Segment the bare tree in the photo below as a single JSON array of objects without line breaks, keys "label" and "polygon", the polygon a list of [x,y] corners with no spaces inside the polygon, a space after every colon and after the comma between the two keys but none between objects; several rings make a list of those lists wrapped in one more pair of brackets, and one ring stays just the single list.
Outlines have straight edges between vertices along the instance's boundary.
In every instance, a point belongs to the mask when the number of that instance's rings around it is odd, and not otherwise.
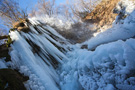
[{"label": "bare tree", "polygon": [[50,16],[54,14],[56,9],[55,8],[55,0],[38,0],[38,4],[37,5],[38,9],[38,13],[41,14],[48,14],[46,15]]},{"label": "bare tree", "polygon": [[71,13],[69,11],[70,8],[65,4],[60,4],[57,8],[57,12],[56,13],[57,15],[61,15],[66,17],[66,19],[69,19],[71,15]]},{"label": "bare tree", "polygon": [[89,13],[93,10],[96,5],[98,0],[78,0],[80,1],[76,0],[72,0],[74,1],[72,5],[70,5],[71,10],[74,16],[75,17],[79,19],[82,19],[83,18]]},{"label": "bare tree", "polygon": [[32,17],[36,16],[36,12],[37,12],[35,7],[33,7],[30,12],[28,16]]},{"label": "bare tree", "polygon": [[28,10],[23,10],[20,8],[18,3],[14,0],[0,0],[0,17],[3,21],[4,25],[9,26],[7,27],[12,27],[12,24],[15,22],[21,20],[19,19],[23,19],[27,18],[27,14],[26,11]]}]

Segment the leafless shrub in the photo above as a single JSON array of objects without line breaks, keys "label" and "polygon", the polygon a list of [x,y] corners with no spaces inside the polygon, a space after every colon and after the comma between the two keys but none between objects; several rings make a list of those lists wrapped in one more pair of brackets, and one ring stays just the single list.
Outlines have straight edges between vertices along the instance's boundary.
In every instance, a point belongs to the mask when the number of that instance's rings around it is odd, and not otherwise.
[{"label": "leafless shrub", "polygon": [[38,7],[38,14],[48,14],[46,15],[50,16],[54,14],[56,9],[55,8],[55,0],[38,0],[37,9]]},{"label": "leafless shrub", "polygon": [[32,17],[36,16],[36,12],[37,12],[35,7],[33,7],[28,15],[28,16]]},{"label": "leafless shrub", "polygon": [[70,6],[71,9],[74,16],[75,17],[79,19],[82,19],[83,18],[89,13],[93,10],[96,5],[98,1],[96,0],[78,0],[80,1],[76,0],[72,0],[75,1],[72,3],[74,4]]},{"label": "leafless shrub", "polygon": [[11,27],[12,26],[12,22],[13,23],[20,20],[20,19],[24,19],[28,17],[27,16],[26,10],[22,10],[19,6],[19,4],[14,0],[1,0],[0,3],[0,17],[3,21],[4,25],[9,26],[7,27]]}]

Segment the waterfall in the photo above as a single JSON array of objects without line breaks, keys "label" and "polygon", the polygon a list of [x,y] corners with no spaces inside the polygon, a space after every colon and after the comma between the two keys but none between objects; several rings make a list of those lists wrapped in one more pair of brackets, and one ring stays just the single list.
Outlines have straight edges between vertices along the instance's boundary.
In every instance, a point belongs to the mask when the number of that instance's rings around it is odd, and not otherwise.
[{"label": "waterfall", "polygon": [[[10,36],[13,42],[9,53],[11,57],[12,62],[7,62],[11,68],[19,70],[23,75],[29,76],[29,80],[24,83],[27,90],[116,90],[134,90],[135,88],[135,36],[134,38],[135,30],[134,28],[135,24],[135,9],[129,16],[124,19],[124,24],[114,24],[113,27],[91,39],[81,44],[77,44],[73,45],[69,43],[66,39],[56,32],[53,28],[37,19],[31,19],[26,23],[25,23],[28,28],[29,26],[29,32],[25,32],[11,31]],[[87,47],[89,48],[81,48],[83,45]],[[96,47],[92,51],[90,49]]]},{"label": "waterfall", "polygon": [[[0,68],[11,68],[18,71],[23,74],[29,77],[29,81],[23,82],[27,90],[135,90],[135,32],[135,0],[121,0],[120,7],[122,2],[124,6],[124,12],[122,7],[119,13],[124,13],[124,18],[117,23],[113,23],[112,27],[83,43],[79,44],[71,44],[63,37],[53,29],[50,25],[62,28],[71,25],[63,25],[66,24],[61,21],[63,20],[58,20],[54,18],[45,19],[40,17],[39,18],[35,17],[35,19],[30,19],[23,25],[28,27],[28,32],[18,31],[16,30],[9,33],[11,39],[14,43],[10,44],[11,48],[9,48],[9,53],[11,57],[11,61],[5,62],[4,60],[5,58],[1,59],[0,64]],[[119,6],[118,9],[119,11]],[[47,23],[49,24],[44,24]]]},{"label": "waterfall", "polygon": [[59,90],[59,76],[56,71],[55,69],[57,69],[58,65],[62,64],[64,60],[65,61],[69,59],[65,56],[65,53],[68,51],[67,46],[68,42],[52,28],[50,26],[43,24],[40,22],[32,20],[29,20],[26,25],[29,27],[29,32],[27,33],[15,31],[10,32],[10,36],[13,41],[13,42],[11,45],[12,51],[11,49],[10,54],[12,57],[12,64],[11,62],[12,68],[19,69],[19,71],[25,75],[28,75],[30,79],[27,83],[26,86],[27,88],[31,88],[34,90],[39,90],[37,89],[44,90],[44,89],[51,90]]}]

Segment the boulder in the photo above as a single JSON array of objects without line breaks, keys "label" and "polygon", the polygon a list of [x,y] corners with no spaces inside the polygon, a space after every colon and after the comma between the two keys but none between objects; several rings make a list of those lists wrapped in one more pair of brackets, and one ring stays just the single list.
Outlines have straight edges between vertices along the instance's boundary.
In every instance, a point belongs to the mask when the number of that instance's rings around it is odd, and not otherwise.
[{"label": "boulder", "polygon": [[18,72],[11,69],[0,69],[0,90],[26,90],[26,88],[24,86],[23,82],[27,80],[29,79],[27,78],[28,79],[24,79],[24,77],[20,76],[22,75],[18,73]]}]

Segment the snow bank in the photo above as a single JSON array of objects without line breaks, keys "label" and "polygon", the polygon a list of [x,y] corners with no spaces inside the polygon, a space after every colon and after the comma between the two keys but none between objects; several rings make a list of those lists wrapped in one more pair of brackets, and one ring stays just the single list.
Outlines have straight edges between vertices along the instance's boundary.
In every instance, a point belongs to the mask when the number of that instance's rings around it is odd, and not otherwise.
[{"label": "snow bank", "polygon": [[[126,15],[128,16],[123,20],[122,20],[117,24],[114,23],[112,27],[112,28],[109,29],[104,32],[101,33],[89,40],[90,41],[85,42],[85,44],[88,44],[88,48],[90,49],[94,49],[96,47],[101,44],[107,43],[119,40],[124,40],[135,36],[135,27],[134,29],[135,23],[135,1],[128,0],[124,0],[121,2],[125,9],[121,9],[124,10],[120,12],[122,12]],[[116,21],[117,23],[117,19],[116,17]]]},{"label": "snow bank", "polygon": [[120,40],[119,41],[103,45],[97,47],[95,51],[88,51],[84,49],[77,49],[73,51],[68,53],[68,57],[73,57],[67,62],[62,65],[61,74],[61,84],[62,90],[83,90],[81,89],[88,90],[113,90],[117,89],[124,90],[133,90],[135,87],[135,76],[134,78],[135,72],[135,45],[135,39],[129,39],[125,42]]},{"label": "snow bank", "polygon": [[7,68],[7,66],[4,60],[4,58],[0,59],[0,69],[5,68]]}]

